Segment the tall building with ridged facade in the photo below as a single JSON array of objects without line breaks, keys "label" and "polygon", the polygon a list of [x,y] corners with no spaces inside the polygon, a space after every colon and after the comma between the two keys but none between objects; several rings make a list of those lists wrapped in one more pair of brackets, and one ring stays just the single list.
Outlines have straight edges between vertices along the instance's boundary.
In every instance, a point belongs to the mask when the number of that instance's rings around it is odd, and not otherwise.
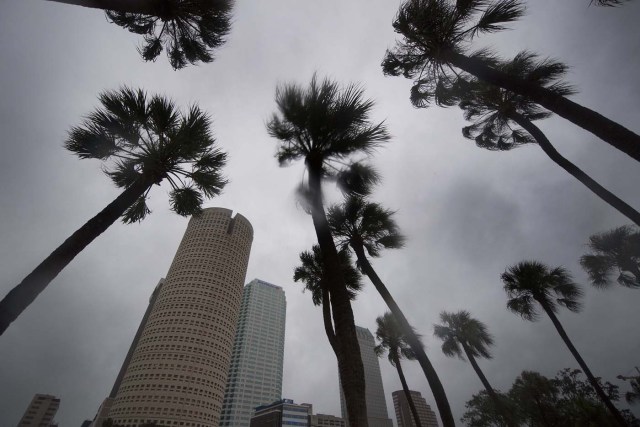
[{"label": "tall building with ridged facade", "polygon": [[[388,416],[385,396],[379,362],[379,359],[374,350],[376,343],[372,333],[367,328],[361,327],[356,325],[356,333],[363,363],[365,378],[365,398],[366,402],[368,423],[369,427],[393,427],[393,422]],[[348,418],[345,397],[340,385],[340,396],[342,416],[348,426]]]},{"label": "tall building with ridged facade", "polygon": [[253,229],[248,220],[238,213],[232,218],[232,211],[224,208],[207,208],[198,216],[192,217],[166,277],[154,294],[149,309],[119,376],[109,404],[108,416],[115,424],[131,427],[150,422],[163,426],[200,427],[218,426],[242,298],[243,288],[253,236]]},{"label": "tall building with ridged facade", "polygon": [[[392,393],[393,400],[397,423],[398,427],[414,427],[417,425],[412,414],[407,397],[404,392],[404,390],[399,390]],[[419,391],[408,390],[416,408],[416,411],[422,427],[439,427],[436,414],[426,402]]]},{"label": "tall building with ridged facade", "polygon": [[245,286],[227,386],[223,406],[220,427],[248,427],[257,406],[266,405],[281,399],[283,372],[286,308],[286,301],[284,290],[280,287],[258,279],[255,279]]}]

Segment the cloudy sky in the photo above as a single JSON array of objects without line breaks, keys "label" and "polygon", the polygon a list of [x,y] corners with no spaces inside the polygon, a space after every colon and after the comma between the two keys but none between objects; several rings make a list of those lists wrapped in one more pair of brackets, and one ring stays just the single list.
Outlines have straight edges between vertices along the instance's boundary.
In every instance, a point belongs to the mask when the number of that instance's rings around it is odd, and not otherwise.
[{"label": "cloudy sky", "polygon": [[[396,39],[391,23],[399,2],[386,0],[314,1],[289,0],[237,1],[232,33],[214,63],[173,71],[163,56],[156,63],[144,63],[136,51],[141,39],[107,22],[102,12],[37,0],[4,0],[0,2],[0,262],[0,296],[4,295],[71,233],[119,194],[94,161],[79,161],[61,147],[67,131],[97,105],[96,94],[125,84],[170,96],[183,106],[196,102],[213,116],[216,138],[231,157],[226,172],[231,181],[223,195],[207,203],[240,212],[253,223],[255,234],[246,282],[256,277],[283,286],[288,300],[283,397],[313,403],[318,412],[339,414],[338,380],[334,357],[324,336],[320,310],[291,278],[300,251],[310,248],[315,238],[310,218],[296,206],[293,191],[302,178],[302,165],[280,169],[273,157],[276,143],[267,136],[264,124],[274,110],[274,90],[279,82],[296,81],[306,85],[314,71],[342,82],[361,82],[376,101],[375,120],[385,120],[394,139],[373,158],[385,179],[373,198],[397,212],[397,221],[408,238],[406,249],[383,254],[374,264],[410,320],[425,337],[428,353],[446,389],[456,418],[464,413],[464,403],[482,386],[468,363],[444,357],[431,331],[440,311],[465,309],[487,324],[495,337],[494,360],[479,363],[494,386],[505,391],[522,370],[536,370],[551,377],[563,367],[578,367],[547,318],[529,324],[505,310],[506,299],[499,278],[506,266],[528,258],[569,268],[581,284],[587,281],[577,262],[589,235],[628,223],[533,146],[506,153],[485,152],[461,137],[462,117],[459,108],[413,109],[408,100],[411,81],[383,76],[379,65],[385,51]],[[62,398],[57,418],[62,427],[74,427],[93,415],[112,385],[156,282],[165,275],[188,221],[168,211],[166,186],[152,190],[151,214],[141,225],[114,225],[79,255],[0,339],[0,426],[15,426],[34,393],[50,393]],[[581,91],[574,99],[638,131],[640,87],[636,74],[640,63],[640,1],[617,8],[588,7],[589,0],[529,0],[527,15],[509,31],[478,41],[508,55],[525,48],[564,60],[571,66],[569,78]],[[587,288],[583,313],[561,313],[559,317],[594,373],[611,381],[639,364],[638,291],[616,288],[605,292]],[[559,151],[639,210],[639,165],[567,121],[554,118],[539,124]],[[358,324],[374,330],[375,318],[386,310],[372,286],[368,286],[353,306]],[[434,401],[416,362],[406,366],[410,387],[422,392],[433,407]],[[393,419],[391,392],[401,388],[392,366],[381,360],[389,413]]]}]

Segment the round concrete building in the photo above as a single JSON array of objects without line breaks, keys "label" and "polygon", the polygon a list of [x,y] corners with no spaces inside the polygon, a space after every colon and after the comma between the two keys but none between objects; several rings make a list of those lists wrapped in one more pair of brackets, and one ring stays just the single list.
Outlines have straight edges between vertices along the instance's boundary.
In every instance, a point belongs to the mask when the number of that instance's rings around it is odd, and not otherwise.
[{"label": "round concrete building", "polygon": [[252,225],[239,213],[233,218],[231,210],[220,208],[208,208],[200,215],[191,219],[165,280],[160,286],[133,346],[130,360],[126,361],[122,377],[118,382],[108,416],[116,424],[130,427],[152,421],[160,426],[207,427],[218,426],[222,405],[253,235]]}]

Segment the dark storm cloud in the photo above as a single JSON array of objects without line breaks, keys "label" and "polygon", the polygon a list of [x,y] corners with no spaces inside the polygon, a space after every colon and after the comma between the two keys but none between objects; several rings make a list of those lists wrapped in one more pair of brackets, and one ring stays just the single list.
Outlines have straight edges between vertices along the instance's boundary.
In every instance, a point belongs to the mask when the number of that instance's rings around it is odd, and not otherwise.
[{"label": "dark storm cloud", "polygon": [[[479,362],[496,387],[505,390],[524,368],[550,375],[575,363],[546,318],[532,325],[505,310],[506,299],[499,278],[506,266],[526,258],[569,267],[581,284],[587,281],[577,262],[589,235],[627,222],[548,159],[537,146],[526,147],[507,153],[490,153],[463,139],[459,130],[465,125],[458,108],[413,109],[408,100],[410,81],[383,77],[378,63],[395,38],[390,24],[398,3],[389,1],[305,2],[294,0],[237,3],[232,34],[214,63],[173,72],[163,56],[157,63],[142,63],[135,49],[141,40],[108,23],[99,11],[32,0],[0,4],[0,127],[1,131],[0,184],[0,294],[4,294],[69,234],[118,195],[95,161],[79,161],[61,148],[66,132],[95,106],[98,92],[125,84],[167,94],[183,107],[195,101],[212,114],[216,138],[231,157],[226,171],[231,180],[223,195],[208,203],[243,213],[256,230],[246,282],[257,277],[285,287],[288,305],[283,396],[312,403],[318,412],[340,414],[336,363],[323,331],[321,313],[291,277],[300,251],[310,248],[315,238],[310,219],[295,203],[293,191],[303,178],[301,165],[280,169],[273,157],[276,143],[267,136],[263,125],[275,108],[273,97],[276,83],[294,80],[306,85],[315,69],[342,82],[360,81],[377,103],[373,116],[386,120],[394,139],[373,158],[385,179],[374,198],[396,212],[398,223],[408,238],[406,249],[387,252],[373,263],[414,325],[424,335],[429,354],[448,393],[456,417],[462,416],[465,401],[482,386],[467,363],[444,357],[431,331],[440,311],[467,309],[488,325],[496,340],[493,360]],[[152,215],[140,225],[114,225],[83,252],[0,339],[0,425],[15,425],[34,392],[51,393],[63,398],[57,419],[63,427],[78,425],[92,416],[110,389],[158,278],[165,275],[188,221],[168,212],[166,188],[154,188],[151,201]],[[506,55],[525,48],[564,60],[572,67],[569,78],[582,91],[574,98],[638,130],[638,67],[640,2],[613,9],[588,7],[588,1],[528,1],[529,14],[510,31],[477,41],[479,45],[491,45]],[[637,291],[617,289],[602,293],[587,289],[583,314],[562,313],[559,318],[595,373],[609,380],[637,365]],[[540,124],[558,150],[636,208],[640,208],[637,186],[640,176],[639,166],[589,134],[558,118]],[[369,283],[354,306],[357,323],[374,331],[375,317],[387,310]],[[406,364],[408,381],[434,406],[430,391],[417,364]],[[388,408],[393,418],[390,393],[400,387],[393,368],[381,359]],[[338,201],[332,189],[328,200]]]}]

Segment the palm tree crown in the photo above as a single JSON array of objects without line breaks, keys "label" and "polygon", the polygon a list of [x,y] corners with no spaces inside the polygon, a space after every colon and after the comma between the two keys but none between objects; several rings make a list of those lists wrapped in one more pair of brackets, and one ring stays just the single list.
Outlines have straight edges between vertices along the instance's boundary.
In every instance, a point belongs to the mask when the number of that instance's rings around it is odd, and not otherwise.
[{"label": "palm tree crown", "polygon": [[589,239],[588,246],[592,253],[583,255],[580,260],[581,265],[587,272],[593,285],[600,288],[605,288],[611,285],[616,271],[618,275],[616,279],[618,284],[631,288],[640,288],[640,231],[631,226],[621,226],[610,231],[592,235]]},{"label": "palm tree crown", "polygon": [[136,34],[144,35],[144,47],[138,50],[146,61],[154,61],[165,48],[169,61],[173,69],[179,69],[199,61],[206,63],[213,61],[212,50],[224,44],[231,27],[230,21],[233,2],[229,0],[154,0],[149,14],[145,14],[110,10],[106,12],[107,17],[114,23]]},{"label": "palm tree crown", "polygon": [[[323,303],[322,290],[330,288],[326,282],[321,251],[319,245],[313,245],[312,251],[305,251],[300,254],[301,265],[295,268],[293,278],[295,282],[303,282],[305,285],[305,289],[311,292],[314,305],[318,306]],[[346,287],[351,300],[355,299],[357,294],[362,288],[361,276],[353,266],[351,256],[348,251],[340,251],[338,254],[340,260]]]},{"label": "palm tree crown", "polygon": [[[451,105],[457,101],[460,108],[464,110],[464,118],[474,124],[463,128],[463,136],[475,140],[479,147],[491,150],[507,150],[535,141],[526,131],[518,127],[513,118],[515,114],[519,115],[530,121],[547,118],[553,114],[527,98],[504,89],[475,78],[469,80],[459,79],[450,86],[450,90],[442,89],[438,94],[438,103]],[[566,96],[574,93],[574,89],[560,80],[566,73],[567,67],[562,63],[547,59],[542,59],[530,52],[524,51],[519,53],[510,61],[495,65],[497,69],[531,83],[541,86],[561,96]],[[442,83],[440,87],[445,88],[446,84]]]},{"label": "palm tree crown", "polygon": [[340,162],[360,153],[369,154],[382,143],[387,141],[390,137],[383,122],[375,124],[371,122],[370,115],[374,104],[372,100],[364,100],[363,88],[352,84],[344,88],[327,78],[319,82],[315,74],[306,90],[295,83],[279,86],[276,93],[276,101],[278,110],[267,124],[269,134],[280,141],[276,155],[277,159],[282,167],[295,160],[304,159],[306,166],[312,168],[319,168],[325,178],[336,178],[343,168],[339,167]]},{"label": "palm tree crown", "polygon": [[[438,90],[438,81],[455,81],[456,75],[449,65],[449,60],[446,56],[447,52],[465,53],[469,44],[478,34],[495,32],[505,29],[505,25],[516,20],[524,14],[525,7],[520,0],[499,0],[495,1],[475,0],[456,1],[446,0],[408,0],[403,3],[393,24],[395,31],[405,36],[403,40],[397,43],[394,49],[387,52],[382,64],[384,74],[397,76],[401,74],[408,78],[414,78],[414,84],[411,91],[411,99],[414,105],[423,107],[429,104]],[[480,50],[469,54],[472,57],[492,62],[490,53],[486,50]]]},{"label": "palm tree crown", "polygon": [[140,221],[150,212],[146,202],[152,184],[158,184],[166,178],[172,187],[170,194],[171,209],[183,217],[201,212],[204,198],[219,195],[228,181],[221,175],[221,169],[226,163],[226,154],[213,146],[215,142],[211,132],[209,116],[194,105],[186,112],[181,112],[171,100],[157,95],[148,97],[144,91],[124,87],[117,91],[106,91],[99,96],[102,107],[90,114],[80,126],[73,127],[65,144],[66,148],[82,159],[97,159],[104,162],[103,169],[117,187],[126,188],[141,180],[149,183],[149,189],[123,214],[123,222],[128,223]]},{"label": "palm tree crown", "polygon": [[464,354],[465,349],[469,352],[470,356],[476,358],[480,357],[490,359],[491,355],[488,348],[493,345],[493,339],[485,324],[476,319],[472,318],[469,312],[464,310],[456,313],[449,313],[444,311],[440,313],[440,318],[443,325],[434,325],[434,334],[443,341],[442,350],[445,355],[451,357],[456,356],[463,360],[465,359]]},{"label": "palm tree crown", "polygon": [[582,295],[579,285],[573,282],[570,273],[562,267],[557,267],[552,269],[537,261],[523,261],[509,268],[501,276],[509,300],[507,304],[508,309],[519,315],[526,320],[533,321],[537,320],[540,314],[536,302],[553,313],[557,312],[559,305],[565,307],[571,311],[576,312],[580,311],[581,307],[579,300]]},{"label": "palm tree crown", "polygon": [[362,245],[370,256],[379,257],[381,249],[394,249],[403,247],[405,239],[400,233],[397,225],[392,217],[394,212],[384,208],[380,204],[368,202],[364,197],[357,195],[348,195],[342,205],[335,205],[330,207],[327,216],[332,233],[338,247],[344,250],[354,245]]},{"label": "palm tree crown", "polygon": [[[387,352],[388,359],[392,366],[396,366],[396,362],[403,358],[409,360],[415,360],[415,354],[406,342],[405,336],[398,324],[395,318],[391,312],[387,312],[383,315],[376,318],[377,329],[376,330],[376,337],[380,343],[373,349],[380,358]],[[420,339],[420,334],[416,334]]]}]

